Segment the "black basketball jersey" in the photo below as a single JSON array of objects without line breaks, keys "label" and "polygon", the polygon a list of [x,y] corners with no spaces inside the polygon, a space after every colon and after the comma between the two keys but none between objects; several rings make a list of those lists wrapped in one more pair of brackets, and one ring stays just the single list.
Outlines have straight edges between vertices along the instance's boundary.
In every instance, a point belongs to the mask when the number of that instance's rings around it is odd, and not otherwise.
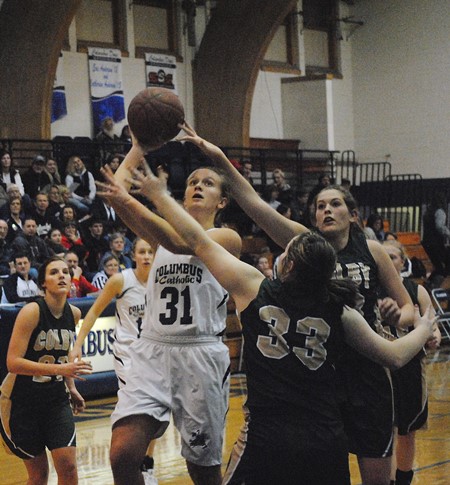
[{"label": "black basketball jersey", "polygon": [[[413,305],[419,306],[418,293],[418,284],[411,279],[405,278],[403,280],[403,284],[408,293],[411,298]],[[414,324],[405,329],[400,328],[390,325],[389,327],[391,332],[395,337],[399,338],[405,335],[414,329]]]},{"label": "black basketball jersey", "polygon": [[246,365],[248,396],[247,405],[251,412],[266,410],[274,414],[295,413],[327,429],[340,426],[339,413],[336,402],[334,361],[342,346],[343,333],[341,319],[342,308],[329,304],[314,307],[307,301],[297,298],[291,298],[286,292],[286,287],[278,280],[263,280],[257,296],[241,314],[244,339],[244,352]]},{"label": "black basketball jersey", "polygon": [[[42,363],[68,363],[68,353],[74,340],[75,328],[75,322],[70,305],[66,302],[61,318],[54,317],[43,298],[39,298],[36,302],[39,307],[39,321],[30,338],[27,350],[23,358]],[[17,375],[10,399],[25,398],[43,401],[66,395],[64,380],[62,376],[35,376]]]},{"label": "black basketball jersey", "polygon": [[358,286],[359,292],[364,300],[360,309],[364,317],[375,330],[375,322],[377,318],[377,299],[379,296],[379,289],[380,285],[377,265],[369,249],[366,238],[362,231],[350,230],[350,235],[348,243],[345,248],[337,253],[337,263],[334,278],[341,279],[347,278],[355,282]]}]

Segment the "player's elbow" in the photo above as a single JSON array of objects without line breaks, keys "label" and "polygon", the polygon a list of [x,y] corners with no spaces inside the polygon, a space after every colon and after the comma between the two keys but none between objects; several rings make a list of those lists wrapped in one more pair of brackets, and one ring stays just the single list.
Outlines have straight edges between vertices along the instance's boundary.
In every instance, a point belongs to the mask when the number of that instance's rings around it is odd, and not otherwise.
[{"label": "player's elbow", "polygon": [[407,360],[406,360],[400,356],[396,355],[389,358],[384,365],[386,367],[393,371],[395,371],[399,369],[404,366],[407,362]]},{"label": "player's elbow", "polygon": [[7,363],[7,368],[8,372],[15,374],[18,374],[20,369],[18,363],[19,365],[18,359],[12,356],[9,356],[8,355],[6,365]]}]

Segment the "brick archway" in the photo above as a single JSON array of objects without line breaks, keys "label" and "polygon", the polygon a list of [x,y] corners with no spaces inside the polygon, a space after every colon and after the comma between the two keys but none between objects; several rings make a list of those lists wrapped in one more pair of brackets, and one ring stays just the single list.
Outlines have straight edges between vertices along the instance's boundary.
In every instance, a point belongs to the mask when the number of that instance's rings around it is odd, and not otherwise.
[{"label": "brick archway", "polygon": [[217,144],[232,146],[248,146],[251,103],[259,68],[265,52],[276,30],[288,14],[296,6],[296,0],[278,0],[261,2],[260,0],[227,0],[220,2],[208,25],[194,64],[194,99],[196,127],[201,135]]},{"label": "brick archway", "polygon": [[81,0],[38,0],[4,0],[0,10],[0,115],[1,119],[0,138],[20,138],[41,139],[50,138],[50,116],[53,82],[59,56],[64,38]]}]

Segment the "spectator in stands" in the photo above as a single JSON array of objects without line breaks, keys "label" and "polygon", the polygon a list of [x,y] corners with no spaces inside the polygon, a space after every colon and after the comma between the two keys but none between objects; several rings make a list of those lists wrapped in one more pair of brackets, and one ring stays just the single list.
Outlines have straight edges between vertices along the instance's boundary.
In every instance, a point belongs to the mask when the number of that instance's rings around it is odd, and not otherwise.
[{"label": "spectator in stands", "polygon": [[36,155],[32,161],[31,167],[26,171],[22,178],[23,183],[25,191],[31,199],[35,199],[37,193],[44,189],[47,185],[51,184],[51,180],[49,176],[45,171],[45,167],[46,161],[45,157],[41,155]]},{"label": "spectator in stands", "polygon": [[30,301],[40,294],[40,291],[35,280],[30,273],[31,266],[29,256],[25,253],[17,252],[14,257],[14,273],[9,276],[3,283],[3,290],[1,304],[24,302]]},{"label": "spectator in stands", "polygon": [[8,196],[6,191],[3,185],[0,184],[0,209],[7,206],[8,200]]},{"label": "spectator in stands", "polygon": [[80,246],[84,245],[79,232],[77,223],[74,221],[68,221],[63,224],[63,228],[62,233],[61,244],[68,250],[72,249],[76,245]]},{"label": "spectator in stands", "polygon": [[12,252],[10,246],[6,241],[7,236],[8,232],[8,225],[6,221],[0,218],[0,276],[9,275],[10,273],[11,267],[10,263],[12,259]]},{"label": "spectator in stands", "polygon": [[295,221],[301,223],[307,227],[311,227],[311,223],[308,216],[308,206],[307,204],[309,192],[305,188],[301,187],[295,191],[294,199],[291,204],[291,209],[292,213],[291,218]]},{"label": "spectator in stands", "polygon": [[252,176],[251,178],[251,174],[253,167],[252,163],[248,160],[243,160],[241,164],[241,169],[240,171],[244,178],[253,186],[254,186],[254,182]]},{"label": "spectator in stands", "polygon": [[65,254],[64,258],[69,268],[73,271],[72,283],[75,287],[76,291],[76,295],[69,295],[72,297],[84,297],[91,293],[96,292],[100,289],[92,284],[82,275],[83,271],[79,264],[79,259],[78,254],[74,251],[70,250]]},{"label": "spectator in stands", "polygon": [[120,220],[113,207],[109,205],[109,203],[99,197],[96,197],[92,205],[91,212],[92,216],[97,219],[103,221],[105,233],[110,234],[117,231],[118,225],[122,224],[122,221]]},{"label": "spectator in stands", "polygon": [[345,190],[349,192],[351,192],[351,186],[352,188],[351,182],[350,180],[346,178],[342,178],[340,186]]},{"label": "spectator in stands", "polygon": [[113,118],[107,117],[102,120],[101,124],[101,128],[95,137],[95,139],[99,145],[99,152],[101,159],[103,165],[106,161],[110,155],[120,150],[120,143],[119,145],[120,138],[115,133],[115,126]]},{"label": "spectator in stands", "polygon": [[43,240],[37,234],[37,225],[35,219],[29,216],[24,218],[23,227],[23,232],[15,237],[12,243],[12,249],[14,254],[23,253],[29,256],[31,267],[36,270],[36,273],[32,273],[34,277],[37,277],[37,271],[42,263],[51,256],[47,246]]},{"label": "spectator in stands", "polygon": [[124,158],[124,156],[120,154],[116,153],[111,155],[108,158],[107,163],[113,172],[114,173],[116,172]]},{"label": "spectator in stands", "polygon": [[10,184],[16,184],[22,196],[23,196],[25,192],[21,176],[19,172],[15,167],[10,153],[6,150],[0,150],[0,166],[1,164],[0,182],[6,191]]},{"label": "spectator in stands", "polygon": [[62,205],[63,205],[60,190],[60,185],[54,184],[50,186],[49,185],[47,193],[49,202],[49,206],[48,211],[55,219],[59,219]]},{"label": "spectator in stands", "polygon": [[274,185],[267,185],[263,190],[262,199],[266,201],[271,207],[275,209],[279,206],[281,202],[278,199],[279,193],[278,188]]},{"label": "spectator in stands", "polygon": [[89,213],[91,206],[96,194],[96,188],[94,178],[91,172],[88,172],[83,162],[79,156],[72,156],[69,159],[66,171],[67,175],[65,179],[65,184],[71,192],[70,203],[75,206],[79,214],[83,216]]},{"label": "spectator in stands", "polygon": [[103,260],[102,270],[97,273],[92,280],[92,284],[99,289],[103,289],[108,279],[113,275],[119,272],[120,270],[119,262],[115,256],[110,255]]},{"label": "spectator in stands", "polygon": [[61,226],[68,222],[77,222],[77,214],[76,210],[72,205],[68,204],[69,205],[64,205],[61,209],[59,220],[62,222]]},{"label": "spectator in stands", "polygon": [[21,203],[22,216],[23,215],[30,213],[33,207],[31,200],[27,194],[21,196],[18,186],[15,184],[10,184],[7,190],[7,203],[0,207],[0,218],[8,220],[10,216],[10,202],[14,199],[18,198]]},{"label": "spectator in stands", "polygon": [[450,237],[450,230],[447,226],[447,209],[448,205],[445,192],[437,191],[433,193],[430,203],[427,206],[423,219],[423,234],[422,245],[433,265],[433,270],[428,279],[427,284],[428,289],[437,288],[441,286],[444,279],[450,272],[450,253],[447,245]]},{"label": "spectator in stands", "polygon": [[121,272],[124,269],[132,267],[132,262],[131,258],[127,256],[124,252],[125,246],[125,238],[123,234],[119,232],[117,232],[110,235],[110,249],[102,258],[100,262],[100,268],[102,268],[106,259],[111,255],[115,257],[119,262]]},{"label": "spectator in stands", "polygon": [[25,215],[22,209],[22,200],[20,196],[12,197],[8,205],[9,209],[6,219],[8,227],[7,243],[10,244],[17,236],[23,232],[23,223],[25,219]]},{"label": "spectator in stands", "polygon": [[35,206],[30,214],[35,220],[37,225],[37,233],[40,237],[44,238],[48,233],[53,226],[57,225],[57,221],[49,211],[48,209],[49,205],[48,195],[44,192],[39,192],[36,197],[35,202]]},{"label": "spectator in stands", "polygon": [[46,238],[45,237],[45,242],[49,249],[50,253],[56,255],[63,258],[67,250],[62,244],[62,234],[59,228],[53,227],[49,232]]},{"label": "spectator in stands", "polygon": [[60,197],[61,197],[60,206],[61,208],[66,205],[70,205],[70,203],[71,193],[69,189],[66,185],[61,185],[60,187],[59,185]]},{"label": "spectator in stands", "polygon": [[279,193],[277,199],[281,203],[290,206],[293,199],[293,192],[290,186],[286,181],[284,172],[281,169],[277,168],[273,170],[272,175],[274,185],[277,189]]},{"label": "spectator in stands", "polygon": [[122,129],[120,137],[120,139],[122,143],[122,153],[125,154],[131,149],[132,144],[131,133],[128,125],[125,125]]},{"label": "spectator in stands", "polygon": [[50,178],[53,185],[62,185],[64,182],[59,172],[57,162],[51,158],[49,158],[46,163],[45,168],[46,173],[48,174]]},{"label": "spectator in stands", "polygon": [[112,117],[105,117],[101,123],[101,127],[100,131],[96,134],[95,139],[102,142],[107,141],[117,141],[120,139],[115,133],[115,125],[114,121]]},{"label": "spectator in stands", "polygon": [[374,213],[369,215],[364,230],[367,239],[377,240],[380,241],[384,241],[385,237],[384,226],[384,221],[381,215]]},{"label": "spectator in stands", "polygon": [[273,272],[268,259],[266,256],[261,255],[258,259],[257,263],[256,264],[256,268],[267,278],[271,280],[273,279]]},{"label": "spectator in stands", "polygon": [[96,274],[100,266],[100,262],[104,254],[109,251],[110,247],[109,242],[104,233],[104,225],[102,220],[94,216],[87,222],[88,226],[87,230],[83,231],[82,236],[83,241],[88,253],[86,261],[90,273]]}]

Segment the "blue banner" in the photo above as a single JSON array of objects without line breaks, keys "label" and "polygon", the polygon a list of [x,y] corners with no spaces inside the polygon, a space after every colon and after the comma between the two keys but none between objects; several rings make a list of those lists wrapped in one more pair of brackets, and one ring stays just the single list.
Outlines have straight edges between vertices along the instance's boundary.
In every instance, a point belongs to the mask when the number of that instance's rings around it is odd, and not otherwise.
[{"label": "blue banner", "polygon": [[63,118],[67,113],[66,97],[65,93],[64,70],[64,59],[62,51],[60,54],[56,72],[54,82],[53,92],[52,96],[52,100],[51,121],[52,123],[59,119]]},{"label": "blue banner", "polygon": [[125,118],[125,109],[123,91],[121,53],[119,49],[97,48],[89,48],[88,53],[89,65],[90,85],[94,127],[95,132],[99,131],[103,119],[110,116],[115,122],[119,122]]}]

